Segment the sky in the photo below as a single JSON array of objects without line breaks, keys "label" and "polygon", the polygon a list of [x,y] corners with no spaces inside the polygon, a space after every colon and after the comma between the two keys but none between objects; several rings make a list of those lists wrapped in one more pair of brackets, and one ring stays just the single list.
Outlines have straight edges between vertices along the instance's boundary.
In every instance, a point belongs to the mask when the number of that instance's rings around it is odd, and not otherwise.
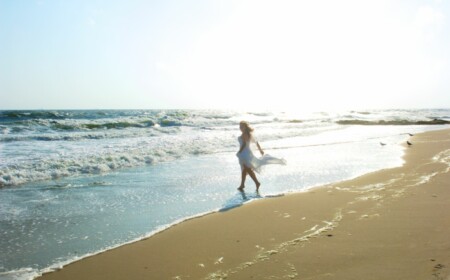
[{"label": "sky", "polygon": [[159,1],[131,0],[127,1],[107,0],[0,0],[0,109],[198,109],[303,110],[313,111],[328,110],[402,108],[450,108],[450,4],[448,0],[339,0],[251,0],[169,0]]}]

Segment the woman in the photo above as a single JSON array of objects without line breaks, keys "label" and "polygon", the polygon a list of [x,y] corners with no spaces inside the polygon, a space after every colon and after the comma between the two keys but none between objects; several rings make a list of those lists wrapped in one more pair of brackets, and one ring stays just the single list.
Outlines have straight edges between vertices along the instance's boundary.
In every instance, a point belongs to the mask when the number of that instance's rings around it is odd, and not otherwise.
[{"label": "woman", "polygon": [[[245,181],[247,174],[252,178],[256,186],[257,192],[261,184],[258,180],[254,171],[259,172],[262,166],[268,164],[286,164],[285,160],[276,158],[269,155],[264,155],[264,152],[259,144],[255,139],[252,132],[255,130],[246,122],[241,120],[240,125],[240,129],[242,133],[238,138],[240,144],[240,148],[237,154],[241,168],[241,182],[240,187],[237,189],[241,191],[245,188]],[[253,153],[250,144],[255,143],[260,152],[262,156],[261,158],[257,158]]]}]

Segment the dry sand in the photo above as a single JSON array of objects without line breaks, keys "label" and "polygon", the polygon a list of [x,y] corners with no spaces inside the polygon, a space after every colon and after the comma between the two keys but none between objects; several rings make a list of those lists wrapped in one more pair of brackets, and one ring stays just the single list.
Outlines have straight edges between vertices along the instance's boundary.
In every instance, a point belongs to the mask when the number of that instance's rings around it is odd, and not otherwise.
[{"label": "dry sand", "polygon": [[225,212],[215,213],[181,223],[145,240],[124,246],[71,264],[56,272],[45,274],[41,279],[251,279],[436,279],[450,280],[450,129],[412,136],[413,145],[406,148],[405,165],[398,168],[383,170],[351,180],[321,187],[307,192],[260,200]]}]

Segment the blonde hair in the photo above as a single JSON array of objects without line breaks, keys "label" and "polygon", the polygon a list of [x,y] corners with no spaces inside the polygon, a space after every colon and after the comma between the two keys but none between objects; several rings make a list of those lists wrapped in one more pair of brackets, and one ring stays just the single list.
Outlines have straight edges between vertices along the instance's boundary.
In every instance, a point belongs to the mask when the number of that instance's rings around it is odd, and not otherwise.
[{"label": "blonde hair", "polygon": [[254,130],[249,124],[249,123],[245,121],[241,121],[240,124],[241,127],[242,125],[245,129],[244,128],[244,132],[250,136],[251,134]]}]

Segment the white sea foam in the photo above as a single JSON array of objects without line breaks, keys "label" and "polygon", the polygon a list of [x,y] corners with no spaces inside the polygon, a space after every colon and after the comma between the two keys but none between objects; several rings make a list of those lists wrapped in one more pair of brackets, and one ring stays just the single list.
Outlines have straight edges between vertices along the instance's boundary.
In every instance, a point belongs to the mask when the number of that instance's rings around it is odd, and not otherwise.
[{"label": "white sea foam", "polygon": [[23,268],[21,269],[8,271],[6,272],[0,272],[0,279],[3,280],[31,280],[39,276],[41,276],[41,274],[37,269],[29,268]]},{"label": "white sea foam", "polygon": [[146,234],[133,239],[126,242],[109,246],[97,251],[79,256],[75,256],[65,260],[57,262],[49,266],[42,269],[30,268],[22,268],[5,272],[0,272],[0,280],[31,280],[40,276],[44,274],[56,271],[61,269],[65,266],[74,262],[93,256],[100,254],[107,251],[133,243],[144,240],[152,236],[168,229],[183,222],[208,215],[218,211],[219,209],[215,210],[197,214],[177,220],[169,224],[159,226],[154,230]]},{"label": "white sea foam", "polygon": [[443,163],[449,165],[450,165],[450,150],[446,150],[441,152],[434,157],[433,158],[434,161],[437,162]]},{"label": "white sea foam", "polygon": [[[87,256],[147,237],[183,220],[215,211],[225,211],[261,197],[305,190],[312,187],[351,178],[380,169],[401,165],[403,152],[399,143],[406,141],[408,132],[415,133],[432,128],[421,126],[345,126],[334,123],[339,119],[348,118],[377,120],[392,118],[397,114],[403,114],[400,118],[410,118],[400,111],[390,112],[391,116],[386,116],[386,112],[352,112],[347,115],[329,113],[305,115],[282,113],[199,112],[194,111],[80,112],[52,112],[12,113],[7,123],[0,121],[4,134],[0,133],[0,186],[9,186],[0,190],[0,227],[2,255],[0,259],[0,276],[17,277],[21,279],[53,269]],[[251,181],[247,182],[246,193],[236,192],[240,175],[237,160],[234,155],[237,150],[238,122],[243,119],[251,121],[256,130],[256,135],[265,150],[288,161],[287,166],[271,167],[261,174],[262,195],[253,192]],[[436,161],[449,161],[443,156]],[[388,144],[381,147],[380,140]],[[410,111],[409,115],[420,115]]]},{"label": "white sea foam", "polygon": [[[340,120],[346,120],[360,122],[391,121],[411,123],[439,118],[444,119],[449,113],[444,110],[428,110],[414,111],[396,110],[361,112],[304,114],[261,112],[248,113],[225,111],[185,111],[181,110],[161,111],[128,111],[0,111],[0,186],[14,186],[30,182],[87,174],[99,174],[119,169],[153,164],[187,156],[235,150],[235,138],[238,134],[237,123],[243,119],[250,121],[257,129],[258,136],[265,141],[293,139],[296,146],[328,144],[375,139],[386,139],[386,128],[381,129],[381,134],[367,135],[354,135],[356,140],[345,138],[338,139],[314,138],[309,139],[304,137],[317,135],[346,127],[335,124]],[[290,144],[280,142],[277,146],[267,147],[277,149],[286,147]],[[413,132],[410,127],[402,133]],[[392,129],[397,132],[402,129]]]}]

